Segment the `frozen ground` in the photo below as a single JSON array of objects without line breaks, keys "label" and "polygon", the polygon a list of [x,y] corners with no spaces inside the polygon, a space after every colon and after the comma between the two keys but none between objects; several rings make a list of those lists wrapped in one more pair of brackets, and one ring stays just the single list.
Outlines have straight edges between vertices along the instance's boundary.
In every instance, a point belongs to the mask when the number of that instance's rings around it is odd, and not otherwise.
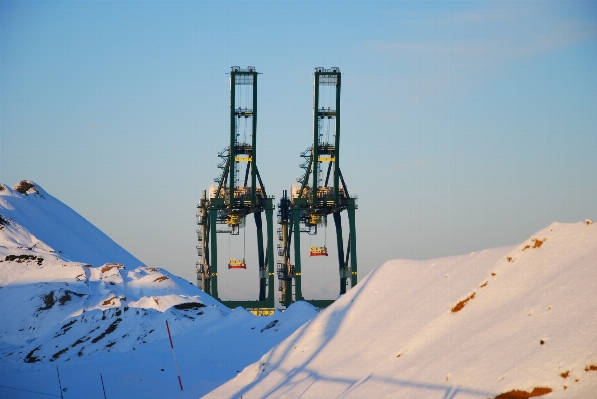
[{"label": "frozen ground", "polygon": [[[597,383],[597,226],[590,221],[573,224],[555,223],[514,247],[492,249],[466,255],[425,261],[393,260],[375,269],[352,290],[319,314],[307,303],[298,303],[269,317],[256,317],[242,309],[231,311],[189,283],[163,269],[148,268],[72,210],[31,182],[22,182],[14,189],[0,185],[0,398],[35,398],[60,396],[56,371],[60,371],[64,398],[102,398],[101,373],[108,398],[198,398],[284,398],[385,397],[408,398],[511,398],[544,395],[548,398],[596,398]],[[171,328],[184,390],[180,391],[166,329],[166,320]]]}]

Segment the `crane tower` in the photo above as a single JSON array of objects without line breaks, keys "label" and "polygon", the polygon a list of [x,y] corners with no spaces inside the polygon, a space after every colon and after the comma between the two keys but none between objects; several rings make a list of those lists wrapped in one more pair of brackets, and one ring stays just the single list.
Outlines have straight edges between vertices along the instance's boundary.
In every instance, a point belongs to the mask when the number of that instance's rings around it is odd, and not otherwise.
[{"label": "crane tower", "polygon": [[[355,211],[358,207],[357,197],[350,195],[340,168],[340,106],[341,74],[339,68],[326,69],[319,67],[314,71],[313,130],[313,144],[300,155],[304,160],[301,166],[305,171],[304,175],[296,181],[300,184],[292,187],[290,197],[284,192],[279,204],[278,215],[278,237],[279,241],[277,271],[281,296],[280,303],[288,307],[294,301],[304,300],[301,289],[301,265],[300,232],[316,235],[318,227],[327,224],[327,216],[332,214],[335,226],[337,243],[340,285],[340,294],[345,294],[349,279],[352,287],[357,284],[356,231],[355,222]],[[341,213],[347,211],[349,231],[346,253],[344,247]],[[310,256],[327,255],[327,247],[311,247]],[[334,300],[309,300],[314,306],[325,307]],[[294,244],[294,266],[291,262],[291,245]]]},{"label": "crane tower", "polygon": [[[233,65],[230,72],[230,138],[229,145],[217,155],[222,159],[218,166],[222,171],[220,176],[213,181],[217,184],[210,186],[209,194],[204,190],[197,206],[198,242],[197,248],[200,259],[197,263],[197,283],[200,288],[229,307],[242,306],[246,308],[274,308],[273,288],[274,278],[273,239],[273,197],[267,195],[257,167],[257,86],[258,73],[252,65],[245,69]],[[223,233],[233,235],[239,235],[240,230],[246,226],[246,219],[249,214],[254,214],[257,238],[259,293],[258,300],[240,301],[221,301],[218,295],[218,268],[217,233]],[[243,259],[229,259],[228,269],[246,269],[246,263],[243,252]],[[262,213],[265,213],[267,244],[264,251]]]}]

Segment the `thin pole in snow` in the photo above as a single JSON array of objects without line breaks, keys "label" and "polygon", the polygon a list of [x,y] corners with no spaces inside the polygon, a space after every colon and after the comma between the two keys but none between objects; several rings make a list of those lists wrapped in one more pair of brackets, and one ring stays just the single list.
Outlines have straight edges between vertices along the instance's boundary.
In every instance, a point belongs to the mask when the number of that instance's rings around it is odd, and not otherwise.
[{"label": "thin pole in snow", "polygon": [[103,392],[104,396],[104,399],[106,399],[106,396],[104,384],[102,375],[100,372],[100,377],[102,385]]},{"label": "thin pole in snow", "polygon": [[182,389],[183,391],[183,387],[179,371],[176,358],[172,339],[169,327],[168,321],[166,321],[166,324],[169,337],[175,365],[179,383],[181,391]]},{"label": "thin pole in snow", "polygon": [[61,395],[60,395],[62,399],[63,399],[63,392],[61,384],[60,376],[58,366],[56,366],[57,370],[57,372],[59,383],[60,391]]}]

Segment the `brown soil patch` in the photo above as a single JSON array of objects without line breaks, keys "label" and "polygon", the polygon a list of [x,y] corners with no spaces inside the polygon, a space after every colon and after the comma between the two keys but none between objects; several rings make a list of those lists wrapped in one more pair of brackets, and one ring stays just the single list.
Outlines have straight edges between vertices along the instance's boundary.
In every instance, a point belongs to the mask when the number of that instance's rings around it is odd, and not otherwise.
[{"label": "brown soil patch", "polygon": [[561,373],[560,376],[565,379],[569,376],[569,371],[564,372],[566,373]]},{"label": "brown soil patch", "polygon": [[194,302],[189,302],[185,303],[181,303],[173,306],[175,309],[182,310],[194,309],[198,309],[206,306],[202,303]]},{"label": "brown soil patch", "polygon": [[105,300],[102,304],[105,306],[112,305],[112,300],[116,299],[116,297],[112,297],[112,298]]},{"label": "brown soil patch", "polygon": [[51,292],[43,296],[44,306],[37,309],[39,311],[44,310],[48,310],[52,308],[56,301],[54,297],[54,291],[51,291]]},{"label": "brown soil patch", "polygon": [[117,318],[104,332],[97,337],[92,340],[92,343],[96,343],[107,335],[111,333],[116,330],[117,326],[122,320],[121,318]]},{"label": "brown soil patch", "polygon": [[586,372],[591,371],[597,371],[597,365],[588,365],[590,366],[586,366],[585,369]]},{"label": "brown soil patch", "polygon": [[456,312],[460,311],[464,307],[467,302],[475,297],[476,293],[473,293],[473,294],[464,300],[459,302],[456,306],[451,309],[451,312],[455,313]]},{"label": "brown soil patch", "polygon": [[53,355],[54,360],[55,359],[59,359],[58,358],[69,349],[67,348],[69,347],[65,348],[59,351]]},{"label": "brown soil patch", "polygon": [[523,391],[519,390],[514,390],[507,392],[501,394],[495,397],[495,399],[524,399],[541,396],[545,395],[553,391],[551,388],[540,387],[536,387],[530,392]]},{"label": "brown soil patch", "polygon": [[527,245],[521,249],[523,250],[521,251],[525,251],[525,250],[530,248],[530,245]]},{"label": "brown soil patch", "polygon": [[154,282],[159,282],[164,281],[170,279],[166,276],[161,276],[154,280]]},{"label": "brown soil patch", "polygon": [[486,282],[479,287],[479,288],[483,288],[483,287],[487,286],[488,282]]},{"label": "brown soil patch", "polygon": [[75,343],[70,346],[73,347],[74,347],[80,344],[89,340],[91,338],[87,337],[83,337],[83,338],[78,339]]},{"label": "brown soil patch", "polygon": [[511,257],[506,257],[507,261],[509,262],[513,262],[513,258]]},{"label": "brown soil patch", "polygon": [[101,272],[104,273],[112,269],[113,268],[115,267],[113,266],[105,266],[101,268]]},{"label": "brown soil patch", "polygon": [[31,261],[32,261],[36,262],[40,267],[44,259],[43,258],[32,255],[7,255],[4,260],[7,261],[13,261],[19,263],[27,263]]},{"label": "brown soil patch", "polygon": [[31,189],[33,189],[34,193],[39,193],[35,186],[27,181],[23,180],[13,187],[13,190],[25,195],[29,195],[26,193]]},{"label": "brown soil patch", "polygon": [[495,273],[491,273],[491,276],[495,276],[497,274]]},{"label": "brown soil patch", "polygon": [[586,220],[586,224],[587,226],[592,224],[594,223],[590,220]]},{"label": "brown soil patch", "polygon": [[534,244],[532,248],[540,248],[544,242],[546,240],[544,239],[543,241],[536,239],[534,239]]},{"label": "brown soil patch", "polygon": [[33,353],[41,348],[41,346],[38,346],[26,355],[25,360],[26,363],[33,363],[37,362],[41,360],[39,357],[33,355]]},{"label": "brown soil patch", "polygon": [[149,272],[157,272],[159,271],[155,268],[150,267],[146,267],[145,270]]}]

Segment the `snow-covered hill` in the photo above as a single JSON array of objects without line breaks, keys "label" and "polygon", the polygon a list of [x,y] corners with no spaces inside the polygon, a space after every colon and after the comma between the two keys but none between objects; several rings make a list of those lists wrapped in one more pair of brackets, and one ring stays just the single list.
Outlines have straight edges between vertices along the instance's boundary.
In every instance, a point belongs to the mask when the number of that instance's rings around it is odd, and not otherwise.
[{"label": "snow-covered hill", "polygon": [[7,254],[30,254],[37,251],[43,256],[54,256],[64,261],[82,262],[96,266],[111,262],[123,264],[128,268],[134,268],[144,264],[130,254],[97,228],[69,207],[50,195],[38,185],[28,180],[23,180],[12,189],[0,182],[0,215],[11,223],[3,223],[5,228],[0,231],[0,246],[10,249]]},{"label": "snow-covered hill", "polygon": [[[92,390],[101,373],[112,390],[110,398],[151,397],[196,397],[206,393],[232,377],[315,315],[317,310],[307,304],[294,305],[282,315],[279,311],[272,317],[257,317],[242,309],[232,311],[201,291],[191,283],[160,268],[147,267],[75,212],[30,181],[24,181],[12,188],[0,184],[0,397],[35,398],[42,394],[57,395],[55,365],[60,367],[67,398],[99,397],[101,390]],[[173,337],[182,350],[178,355],[186,390],[181,393],[176,380],[166,327],[168,320]]]},{"label": "snow-covered hill", "polygon": [[555,223],[516,247],[492,249],[466,255],[426,261],[392,260],[377,268],[353,289],[229,382],[210,393],[207,398],[354,398],[377,397],[415,398],[524,398],[542,396],[549,398],[597,398],[597,226],[590,221],[573,224]]},{"label": "snow-covered hill", "polygon": [[[377,268],[338,301],[320,313],[303,301],[269,317],[257,317],[242,309],[231,311],[191,284],[164,269],[147,267],[76,213],[32,182],[24,181],[12,189],[0,184],[0,397],[29,398],[60,394],[56,375],[59,368],[64,398],[103,397],[100,374],[109,398],[152,397],[210,398],[265,397],[294,397],[502,398],[597,398],[597,226],[590,221],[573,224],[554,223],[517,246],[428,261],[393,260]],[[168,321],[173,335],[184,391],[180,391],[164,322]]]},{"label": "snow-covered hill", "polygon": [[[150,318],[164,319],[163,311],[170,311],[172,317],[189,319],[199,306],[214,306],[218,303],[187,281],[171,274],[165,270],[139,266],[140,262],[75,212],[47,193],[40,187],[29,181],[22,181],[12,190],[2,184],[0,192],[0,293],[0,339],[7,347],[0,354],[6,355],[6,360],[34,362],[70,358],[100,351],[127,351],[140,342],[152,340],[150,333],[152,322],[144,329],[138,327]],[[119,336],[117,341],[107,332],[117,331]],[[93,265],[96,261],[110,261]],[[52,243],[44,242],[40,236]]]}]

